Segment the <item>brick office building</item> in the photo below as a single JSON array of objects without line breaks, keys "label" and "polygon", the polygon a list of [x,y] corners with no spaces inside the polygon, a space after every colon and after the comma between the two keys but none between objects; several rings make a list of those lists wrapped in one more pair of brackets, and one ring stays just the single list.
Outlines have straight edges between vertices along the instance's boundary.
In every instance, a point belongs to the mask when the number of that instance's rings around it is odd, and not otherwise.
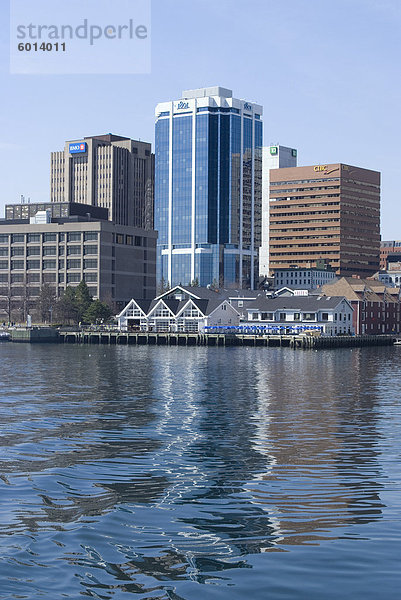
[{"label": "brick office building", "polygon": [[362,277],[372,276],[379,268],[380,232],[380,173],[365,169],[342,164],[332,164],[301,167],[274,169],[270,171],[270,218],[269,241],[270,271],[296,266],[306,268],[316,266],[316,261],[323,259],[334,268],[338,275],[349,276],[356,274]]}]

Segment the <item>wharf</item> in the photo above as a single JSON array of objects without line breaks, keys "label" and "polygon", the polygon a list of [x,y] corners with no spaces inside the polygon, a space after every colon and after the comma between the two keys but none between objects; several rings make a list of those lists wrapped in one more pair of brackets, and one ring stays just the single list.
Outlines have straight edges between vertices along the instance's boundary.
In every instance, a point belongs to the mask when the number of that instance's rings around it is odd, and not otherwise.
[{"label": "wharf", "polygon": [[371,346],[388,346],[393,345],[396,338],[392,335],[372,335],[324,337],[301,335],[267,335],[263,336],[243,334],[207,333],[139,332],[101,331],[84,330],[80,331],[59,331],[59,341],[63,343],[123,345],[154,345],[177,346],[235,346],[284,347],[306,349],[314,349]]}]

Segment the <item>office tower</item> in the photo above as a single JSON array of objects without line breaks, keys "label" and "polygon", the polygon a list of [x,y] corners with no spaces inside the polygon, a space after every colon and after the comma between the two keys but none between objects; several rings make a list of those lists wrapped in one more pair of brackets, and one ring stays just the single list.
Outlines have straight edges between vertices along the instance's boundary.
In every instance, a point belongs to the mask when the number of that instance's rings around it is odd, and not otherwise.
[{"label": "office tower", "polygon": [[92,218],[78,213],[76,204],[74,214],[58,218],[51,216],[52,203],[41,204],[41,210],[28,218],[0,219],[0,318],[4,319],[7,306],[12,305],[16,310],[23,301],[36,302],[44,285],[49,285],[57,297],[63,294],[67,286],[77,286],[82,280],[86,282],[92,295],[113,305],[120,310],[132,297],[153,298],[156,292],[156,232],[141,228],[118,225],[109,221],[105,209],[96,208],[97,216]]},{"label": "office tower", "polygon": [[122,225],[153,229],[154,160],[150,144],[111,134],[106,134],[65,142],[64,151],[51,152],[51,201],[84,204],[107,208],[109,212],[109,220]]},{"label": "office tower", "polygon": [[253,288],[258,276],[258,255],[261,239],[262,106],[233,98],[231,90],[219,87],[184,91],[181,99],[158,104],[156,108],[155,163],[155,229],[159,230],[157,280],[176,284],[196,281],[202,286],[210,284]]},{"label": "office tower", "polygon": [[389,255],[396,255],[395,261],[401,259],[401,240],[393,240],[391,241],[380,241],[380,269],[385,271],[388,267],[387,262]]},{"label": "office tower", "polygon": [[293,267],[313,267],[320,258],[334,268],[337,275],[351,275],[356,274],[364,277],[375,274],[379,267],[380,229],[380,173],[374,171],[339,163],[335,164],[276,169],[270,171],[270,232],[269,249],[270,271]]},{"label": "office tower", "polygon": [[269,276],[269,201],[270,179],[270,170],[273,169],[297,166],[297,150],[279,145],[274,145],[263,147],[262,154],[262,230],[261,245],[259,253],[259,276],[264,277]]}]

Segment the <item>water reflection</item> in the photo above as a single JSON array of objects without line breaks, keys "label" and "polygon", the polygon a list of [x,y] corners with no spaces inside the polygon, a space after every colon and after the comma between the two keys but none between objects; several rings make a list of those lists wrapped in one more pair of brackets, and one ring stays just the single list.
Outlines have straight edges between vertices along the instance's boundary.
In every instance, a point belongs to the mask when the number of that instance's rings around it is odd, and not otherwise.
[{"label": "water reflection", "polygon": [[[42,568],[64,560],[66,589],[94,597],[111,598],[125,592],[151,598],[196,598],[188,584],[230,585],[240,572],[252,566],[252,555],[357,536],[355,529],[382,519],[385,506],[381,496],[385,480],[381,455],[384,435],[382,408],[382,365],[376,355],[389,349],[306,352],[284,349],[234,348],[76,347],[16,346],[2,346],[0,467],[1,505],[4,564],[0,569],[14,595],[26,589],[46,590]],[[13,583],[6,567],[12,565]]]}]

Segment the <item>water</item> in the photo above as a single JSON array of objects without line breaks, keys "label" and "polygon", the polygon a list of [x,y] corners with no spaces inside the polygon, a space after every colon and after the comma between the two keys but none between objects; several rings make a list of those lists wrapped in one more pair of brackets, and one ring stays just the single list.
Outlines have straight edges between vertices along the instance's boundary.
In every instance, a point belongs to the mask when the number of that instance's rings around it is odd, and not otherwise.
[{"label": "water", "polygon": [[401,480],[400,457],[401,421],[401,348],[348,349],[329,351],[295,351],[277,348],[194,348],[22,345],[0,343],[1,382],[0,387],[0,598],[39,600],[64,598],[192,600],[199,599],[328,599],[391,599],[400,597],[401,573]]}]

